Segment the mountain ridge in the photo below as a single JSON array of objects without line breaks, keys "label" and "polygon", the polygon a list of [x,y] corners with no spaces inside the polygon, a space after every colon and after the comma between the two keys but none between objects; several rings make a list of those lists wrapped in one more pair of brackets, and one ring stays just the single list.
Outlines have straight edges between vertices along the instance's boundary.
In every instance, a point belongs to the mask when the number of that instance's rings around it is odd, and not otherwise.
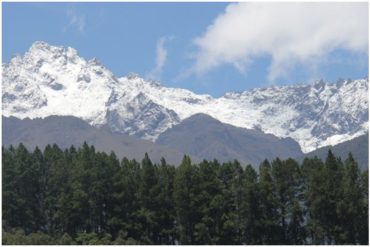
[{"label": "mountain ridge", "polygon": [[111,131],[132,135],[155,142],[160,134],[196,113],[204,113],[224,123],[248,129],[259,129],[264,132],[272,134],[281,138],[290,137],[297,141],[305,153],[324,146],[332,145],[352,139],[368,132],[368,78],[328,84],[321,81],[307,85],[283,86],[248,90],[240,93],[226,93],[223,97],[215,98],[209,95],[199,95],[185,89],[168,88],[133,75],[117,78],[95,59],[86,60],[78,56],[77,51],[72,48],[67,48],[52,46],[44,42],[35,42],[24,56],[17,56],[7,64],[3,64],[3,82],[2,87],[3,115],[24,118],[46,117],[52,115],[66,116],[70,115],[80,118],[97,127],[107,126]]},{"label": "mountain ridge", "polygon": [[[119,159],[124,158],[140,160],[144,158],[144,154],[148,153],[149,157],[155,162],[159,164],[162,157],[166,159],[168,163],[176,165],[180,164],[184,154],[177,150],[134,137],[121,134],[114,134],[104,128],[97,128],[90,125],[81,119],[71,116],[47,116],[49,117],[32,119],[26,118],[21,120],[14,117],[2,117],[3,128],[2,129],[2,142],[4,146],[23,144],[28,148],[33,149],[37,146],[42,149],[49,144],[57,144],[61,149],[68,148],[72,145],[80,148],[85,141],[90,145],[94,145],[97,150],[109,153],[114,151]],[[194,161],[202,160],[195,156],[191,156]]]},{"label": "mountain ridge", "polygon": [[279,138],[271,134],[266,134],[259,130],[248,129],[237,127],[223,123],[205,114],[198,113],[184,120],[180,123],[162,133],[157,139],[156,143],[173,148],[181,152],[186,153],[209,160],[216,159],[221,162],[225,162],[237,160],[242,164],[251,164],[257,168],[260,163],[265,159],[272,160],[278,157],[283,159],[291,157],[295,157],[303,154],[298,143],[291,138]]}]

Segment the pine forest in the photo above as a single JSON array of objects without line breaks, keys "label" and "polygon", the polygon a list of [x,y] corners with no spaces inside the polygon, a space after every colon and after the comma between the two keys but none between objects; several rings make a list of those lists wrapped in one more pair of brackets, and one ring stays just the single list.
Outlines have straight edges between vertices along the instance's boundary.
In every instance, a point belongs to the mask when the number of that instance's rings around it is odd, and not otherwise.
[{"label": "pine forest", "polygon": [[188,156],[184,156],[181,164],[167,164],[164,157],[159,164],[154,164],[146,153],[142,161],[120,159],[113,153],[97,152],[94,147],[85,143],[79,148],[71,147],[63,151],[56,145],[47,145],[44,150],[29,150],[23,145],[2,148],[3,213],[2,224],[3,229],[2,244],[33,244],[63,245],[74,244],[90,245],[129,244],[151,245],[168,244],[248,245],[291,244],[368,244],[368,171],[361,171],[350,152],[347,159],[341,160],[329,151],[325,160],[307,158],[300,163],[293,159],[282,160],[278,158],[271,161],[266,160],[260,164],[258,170],[247,164],[240,164],[237,160],[221,164],[216,160],[201,162],[195,165]]}]

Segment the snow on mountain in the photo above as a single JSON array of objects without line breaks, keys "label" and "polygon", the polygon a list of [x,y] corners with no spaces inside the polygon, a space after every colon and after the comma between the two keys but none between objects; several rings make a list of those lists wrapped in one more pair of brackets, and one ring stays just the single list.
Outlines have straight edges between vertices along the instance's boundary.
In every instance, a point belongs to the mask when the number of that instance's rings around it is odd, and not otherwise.
[{"label": "snow on mountain", "polygon": [[152,102],[137,90],[135,91],[128,85],[118,80],[104,67],[95,59],[87,61],[77,55],[76,51],[71,48],[55,47],[43,42],[35,42],[23,57],[19,56],[12,59],[9,64],[3,65],[2,102],[3,115],[24,118],[46,117],[51,115],[74,116],[82,119],[95,126],[107,125],[112,131],[134,135],[152,140],[166,129],[179,122],[176,113]]},{"label": "snow on mountain", "polygon": [[304,85],[284,86],[258,89],[237,93],[229,93],[219,98],[213,98],[208,95],[197,95],[187,90],[182,89],[168,88],[156,85],[154,86],[140,78],[133,79],[121,78],[120,81],[129,81],[142,91],[148,98],[160,105],[177,113],[181,120],[198,113],[205,113],[223,122],[239,127],[260,129],[264,132],[273,134],[279,137],[290,137],[294,139],[301,145],[302,151],[307,152],[323,146],[332,145],[349,140],[366,133],[368,129],[368,79],[363,79],[351,81],[344,81],[332,84],[327,84],[321,81],[317,82],[312,85]]},{"label": "snow on mountain", "polygon": [[12,59],[9,64],[3,64],[2,102],[3,115],[21,118],[33,118],[54,115],[72,115],[83,119],[94,126],[108,126],[112,131],[134,135],[154,141],[164,131],[196,113],[205,113],[225,123],[244,128],[257,128],[280,137],[292,137],[301,145],[302,151],[308,152],[320,147],[340,143],[364,134],[368,129],[368,79],[346,81],[330,84],[321,81],[308,85],[285,86],[255,89],[239,93],[229,93],[219,98],[214,98],[209,95],[198,95],[188,90],[164,87],[157,83],[145,80],[133,74],[118,79],[95,59],[87,61],[77,55],[75,49],[51,46],[43,42],[35,42],[24,56],[18,56]]},{"label": "snow on mountain", "polygon": [[94,59],[87,61],[79,57],[74,49],[51,46],[43,42],[35,42],[23,57],[18,56],[12,59],[8,65],[3,66],[3,81],[2,85],[3,93],[3,115],[8,116],[14,116],[22,118],[27,117],[33,118],[38,117],[44,117],[52,115],[72,115],[84,119],[94,125],[105,124],[106,103],[114,86],[118,82],[111,72],[107,70]]}]

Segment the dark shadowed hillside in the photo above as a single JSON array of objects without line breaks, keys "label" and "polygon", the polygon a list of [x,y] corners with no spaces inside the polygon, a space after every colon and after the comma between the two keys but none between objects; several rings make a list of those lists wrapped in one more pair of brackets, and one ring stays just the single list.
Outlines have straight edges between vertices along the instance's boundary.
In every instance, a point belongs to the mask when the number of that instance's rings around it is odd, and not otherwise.
[{"label": "dark shadowed hillside", "polygon": [[312,157],[316,156],[324,160],[330,148],[336,156],[339,156],[344,161],[347,157],[349,152],[351,152],[353,156],[358,163],[361,169],[368,169],[368,164],[369,160],[368,156],[369,144],[369,137],[367,132],[367,134],[360,136],[349,141],[344,142],[333,146],[329,146],[318,149],[312,152],[306,154],[305,157]]},{"label": "dark shadowed hillside", "polygon": [[3,123],[2,136],[3,145],[17,145],[21,142],[27,147],[31,149],[37,146],[43,149],[46,145],[55,143],[62,148],[66,148],[72,145],[78,147],[82,145],[85,140],[89,145],[94,145],[97,150],[108,152],[113,151],[121,158],[125,156],[130,159],[134,159],[141,160],[146,151],[154,162],[159,162],[161,157],[165,157],[168,162],[176,165],[180,163],[183,156],[183,153],[177,151],[154,143],[133,137],[120,134],[114,134],[105,129],[99,129],[91,126],[82,120],[75,117],[67,116],[52,116],[43,119],[39,118],[31,120],[29,118],[22,120],[12,117],[9,118],[5,117],[2,118]]},{"label": "dark shadowed hillside", "polygon": [[256,166],[265,159],[296,157],[302,155],[300,148],[297,142],[290,138],[279,138],[271,134],[266,134],[260,131],[235,127],[221,122],[205,114],[196,114],[170,129],[161,134],[157,140],[157,143],[169,146],[182,152],[191,154],[204,159],[217,159],[220,161],[225,161],[237,159],[244,164],[250,163]]}]

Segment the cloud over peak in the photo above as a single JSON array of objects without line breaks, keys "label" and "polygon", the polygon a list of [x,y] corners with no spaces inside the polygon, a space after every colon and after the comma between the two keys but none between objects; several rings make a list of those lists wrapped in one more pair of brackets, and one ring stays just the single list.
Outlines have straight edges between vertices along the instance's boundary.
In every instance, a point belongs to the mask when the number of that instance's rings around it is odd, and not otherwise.
[{"label": "cloud over peak", "polygon": [[313,3],[240,3],[228,5],[225,11],[214,20],[213,24],[208,27],[204,34],[194,40],[197,50],[195,56],[195,63],[192,69],[193,73],[200,75],[223,64],[232,64],[241,72],[245,71],[253,60],[258,57],[267,55],[271,57],[268,79],[272,81],[287,74],[296,64],[311,65],[320,61],[336,49],[345,49],[353,52],[368,53],[368,3]]},{"label": "cloud over peak", "polygon": [[147,74],[148,79],[160,80],[160,79],[164,65],[165,65],[167,58],[167,50],[165,46],[165,43],[173,39],[173,37],[163,36],[157,40],[156,49],[156,62],[155,67]]}]

